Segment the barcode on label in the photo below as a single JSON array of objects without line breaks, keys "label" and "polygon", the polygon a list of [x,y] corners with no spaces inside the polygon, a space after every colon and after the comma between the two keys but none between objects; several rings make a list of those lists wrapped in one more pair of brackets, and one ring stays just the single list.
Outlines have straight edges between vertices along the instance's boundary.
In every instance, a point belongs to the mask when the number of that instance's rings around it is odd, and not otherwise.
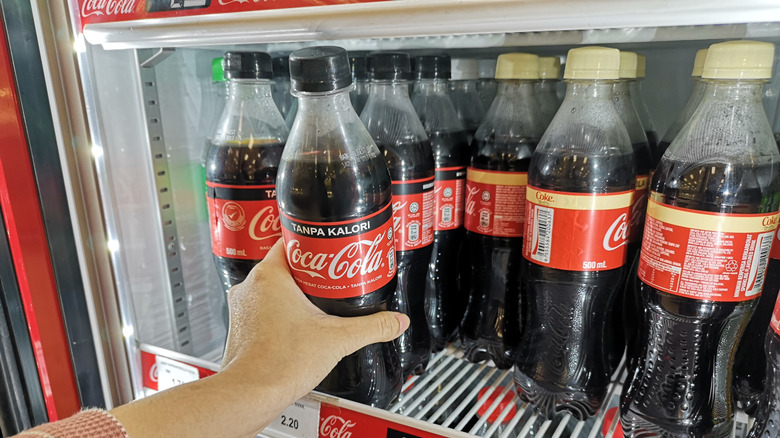
[{"label": "barcode on label", "polygon": [[550,257],[553,225],[554,211],[553,209],[535,205],[535,222],[533,232],[533,249],[531,253],[531,258],[543,263],[550,263]]},{"label": "barcode on label", "polygon": [[754,258],[753,266],[751,267],[749,284],[753,283],[753,289],[746,291],[746,296],[753,296],[761,293],[763,285],[774,232],[760,234],[757,239],[757,250],[758,256]]}]

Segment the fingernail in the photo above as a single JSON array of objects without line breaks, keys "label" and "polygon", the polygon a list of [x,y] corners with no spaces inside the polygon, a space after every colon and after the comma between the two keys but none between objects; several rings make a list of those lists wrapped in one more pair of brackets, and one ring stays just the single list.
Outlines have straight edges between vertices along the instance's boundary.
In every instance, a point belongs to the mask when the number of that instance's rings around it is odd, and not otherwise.
[{"label": "fingernail", "polygon": [[406,331],[409,328],[410,324],[410,320],[408,316],[404,314],[400,313],[396,313],[396,316],[399,322],[400,326],[400,330],[399,335]]}]

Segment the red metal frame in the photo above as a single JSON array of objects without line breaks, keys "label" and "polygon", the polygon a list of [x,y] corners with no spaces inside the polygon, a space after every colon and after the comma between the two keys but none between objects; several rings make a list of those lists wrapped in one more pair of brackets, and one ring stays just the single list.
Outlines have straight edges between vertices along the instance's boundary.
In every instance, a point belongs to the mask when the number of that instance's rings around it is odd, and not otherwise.
[{"label": "red metal frame", "polygon": [[41,210],[39,197],[26,138],[4,27],[0,22],[0,201],[18,282],[49,420],[54,421],[71,415],[80,409],[80,402],[49,251]]}]

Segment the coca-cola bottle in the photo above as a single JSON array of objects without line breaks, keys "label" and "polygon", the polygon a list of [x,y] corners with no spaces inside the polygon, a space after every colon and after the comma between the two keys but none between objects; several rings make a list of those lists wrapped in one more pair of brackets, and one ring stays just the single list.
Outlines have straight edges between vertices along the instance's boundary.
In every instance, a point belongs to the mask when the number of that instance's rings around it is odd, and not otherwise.
[{"label": "coca-cola bottle", "polygon": [[458,254],[463,238],[463,206],[466,171],[468,163],[468,137],[448,93],[448,79],[450,75],[450,58],[444,54],[416,57],[417,77],[412,104],[430,140],[435,163],[434,208],[434,239],[425,290],[425,307],[430,329],[432,351],[441,351],[446,343],[454,338],[464,311],[466,299],[461,294],[457,280],[458,272]]},{"label": "coca-cola bottle", "polygon": [[755,410],[755,422],[747,438],[775,438],[780,436],[780,299],[775,304],[771,314],[769,328],[765,330],[764,350],[767,360],[767,365],[765,373],[765,390],[759,397]]},{"label": "coca-cola bottle", "polygon": [[271,97],[271,83],[272,73],[271,58],[267,53],[229,51],[224,55],[223,65],[229,88],[228,99],[207,154],[205,165],[209,213],[212,237],[212,249],[217,270],[226,292],[234,285],[243,281],[255,264],[262,260],[281,234],[276,198],[275,184],[278,165],[288,134],[287,128]]},{"label": "coca-cola bottle", "polygon": [[[750,319],[736,353],[733,371],[736,396],[745,412],[752,416],[760,396],[769,389],[767,378],[768,367],[767,360],[772,360],[772,353],[756,347],[755,340],[761,338],[764,334],[772,316],[773,305],[777,299],[780,286],[780,237],[780,231],[776,231],[774,243],[771,248],[766,276],[762,293],[757,306]],[[778,134],[774,134],[776,139]]]},{"label": "coca-cola bottle", "polygon": [[484,108],[477,89],[477,82],[479,78],[479,67],[477,59],[461,58],[456,58],[451,60],[451,79],[449,83],[451,100],[457,114],[468,136],[467,140],[469,145],[470,144],[476,131],[484,119],[486,108]]},{"label": "coca-cola bottle", "polygon": [[736,41],[710,45],[702,74],[707,87],[701,104],[665,153],[654,175],[648,202],[645,228],[638,269],[639,291],[644,311],[638,343],[640,347],[636,366],[621,397],[621,421],[626,436],[730,436],[733,426],[732,368],[737,345],[761,294],[771,245],[778,220],[780,156],[762,106],[762,87],[771,76],[774,48],[770,43]]},{"label": "coca-cola bottle", "polygon": [[393,208],[398,284],[389,309],[407,314],[411,321],[409,329],[399,338],[399,353],[404,379],[413,374],[421,374],[427,365],[430,354],[431,341],[425,310],[425,289],[427,272],[432,252],[434,216],[434,162],[430,142],[409,98],[407,83],[411,76],[409,56],[405,53],[383,52],[370,54],[367,59],[367,67],[370,83],[369,96],[361,116],[361,120],[384,156],[392,181]]},{"label": "coca-cola bottle", "polygon": [[630,210],[636,179],[633,149],[627,132],[613,103],[613,87],[619,76],[620,52],[614,48],[586,47],[569,50],[564,77],[567,81],[566,95],[558,112],[536,148],[529,167],[526,203],[526,223],[522,266],[524,278],[524,327],[516,360],[514,377],[519,397],[532,403],[540,414],[550,417],[556,412],[567,411],[574,417],[583,420],[595,414],[605,397],[611,374],[609,358],[614,345],[609,334],[614,329],[611,313],[626,270],[626,247]]},{"label": "coca-cola bottle", "polygon": [[[396,286],[395,245],[392,218],[390,175],[379,150],[354,111],[349,98],[352,80],[346,51],[340,47],[322,46],[301,49],[290,54],[292,89],[298,98],[299,110],[282,158],[277,184],[287,260],[296,283],[313,303],[328,314],[347,317],[365,315],[389,309]],[[372,344],[344,357],[316,389],[326,393],[378,407],[387,407],[401,391],[402,375],[396,344],[388,342]]]},{"label": "coca-cola bottle", "polygon": [[538,104],[542,126],[546,129],[557,112],[561,102],[558,97],[557,93],[561,74],[561,67],[560,58],[556,57],[539,57],[539,74],[540,78],[535,87],[535,95]]},{"label": "coca-cola bottle", "polygon": [[705,83],[701,78],[702,70],[707,53],[707,49],[701,49],[696,52],[693,68],[691,74],[693,81],[693,89],[688,100],[675,120],[670,126],[659,143],[654,152],[652,169],[654,171],[666,150],[692,116],[703,98],[703,92],[705,88]]},{"label": "coca-cola bottle", "polygon": [[[206,185],[206,160],[208,156],[208,152],[211,147],[212,139],[214,135],[227,101],[228,91],[228,83],[222,65],[223,58],[219,57],[211,59],[211,85],[203,95],[203,101],[201,104],[201,113],[198,124],[199,128],[203,129],[204,147],[201,156],[201,174],[204,197],[205,200],[208,189]],[[209,211],[206,205],[205,212]]]},{"label": "coca-cola bottle", "polygon": [[646,75],[646,56],[641,54],[637,54],[637,79],[630,84],[632,99],[636,108],[637,112],[646,134],[651,150],[657,156],[658,139],[658,135],[655,129],[650,112],[646,104],[642,94],[642,84]]},{"label": "coca-cola bottle", "polygon": [[286,117],[290,111],[295,99],[290,92],[290,81],[289,56],[279,56],[273,58],[273,84],[272,89],[274,101],[283,117]]},{"label": "coca-cola bottle", "polygon": [[350,99],[357,114],[360,115],[365,104],[368,98],[369,88],[369,84],[367,76],[366,63],[366,58],[363,56],[350,56],[350,64],[355,87],[350,93]]},{"label": "coca-cola bottle", "polygon": [[542,133],[534,96],[534,84],[538,77],[538,57],[531,54],[512,53],[499,56],[496,71],[498,90],[496,97],[474,139],[475,153],[467,170],[464,226],[466,230],[461,256],[463,260],[462,287],[469,297],[466,310],[460,326],[460,336],[467,359],[474,362],[492,359],[498,368],[510,368],[520,335],[521,323],[518,311],[520,296],[520,267],[525,216],[525,200],[528,166],[535,147]]},{"label": "coca-cola bottle", "polygon": [[477,84],[477,91],[482,102],[483,107],[486,111],[490,108],[497,93],[498,85],[495,76],[497,63],[497,59],[481,59],[478,61],[479,65],[479,80]]},{"label": "coca-cola bottle", "polygon": [[[644,224],[650,170],[652,163],[652,153],[644,130],[633,103],[629,84],[636,81],[637,63],[637,54],[633,52],[620,51],[620,79],[613,86],[615,107],[629,135],[633,150],[637,176],[634,194],[629,217],[629,229],[627,249],[627,263],[632,264],[639,252]],[[618,295],[613,315],[616,326],[610,335],[614,336],[615,346],[611,356],[611,364],[613,369],[620,363],[627,340],[634,342],[638,325],[636,321],[642,311],[631,284],[630,270],[626,269],[624,291]]]}]

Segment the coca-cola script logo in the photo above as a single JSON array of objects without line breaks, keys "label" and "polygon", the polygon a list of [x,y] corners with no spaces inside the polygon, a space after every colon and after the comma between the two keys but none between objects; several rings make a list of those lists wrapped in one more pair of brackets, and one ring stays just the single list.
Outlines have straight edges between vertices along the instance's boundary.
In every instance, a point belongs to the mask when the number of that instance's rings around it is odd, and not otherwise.
[{"label": "coca-cola script logo", "polygon": [[628,215],[623,212],[611,225],[608,230],[603,239],[603,248],[608,251],[612,251],[626,245],[627,241],[628,224],[627,219]]},{"label": "coca-cola script logo", "polygon": [[348,430],[357,424],[350,420],[346,420],[341,417],[335,415],[331,415],[322,421],[320,429],[320,437],[335,438],[351,438],[353,433]]},{"label": "coca-cola script logo", "polygon": [[343,277],[350,279],[357,275],[366,276],[378,271],[384,258],[384,253],[379,247],[385,234],[381,233],[373,241],[367,240],[354,241],[345,246],[335,254],[321,253],[315,253],[301,249],[299,241],[295,239],[288,242],[286,250],[290,268],[296,271],[307,274],[313,278],[325,278],[324,273],[332,280],[337,280]]},{"label": "coca-cola script logo", "polygon": [[536,199],[541,202],[540,203],[544,204],[548,204],[553,202],[554,201],[554,197],[550,194],[537,191],[536,194]]},{"label": "coca-cola script logo", "polygon": [[112,15],[129,14],[134,12],[137,0],[85,0],[81,8],[81,13],[82,17],[86,17],[94,15],[98,16],[105,15],[109,16]]},{"label": "coca-cola script logo", "polygon": [[249,229],[249,235],[253,240],[260,241],[270,239],[275,239],[282,235],[280,218],[274,207],[270,206],[266,206],[257,213],[250,222]]},{"label": "coca-cola script logo", "polygon": [[231,231],[239,231],[245,227],[246,219],[244,209],[237,202],[226,202],[222,208],[222,216],[223,222],[226,228]]},{"label": "coca-cola script logo", "polygon": [[774,215],[763,217],[762,224],[765,228],[766,229],[770,229],[775,228],[778,224],[778,216]]},{"label": "coca-cola script logo", "polygon": [[476,201],[474,199],[475,195],[479,193],[480,189],[475,187],[469,187],[466,195],[465,210],[466,214],[473,215],[475,212]]}]

